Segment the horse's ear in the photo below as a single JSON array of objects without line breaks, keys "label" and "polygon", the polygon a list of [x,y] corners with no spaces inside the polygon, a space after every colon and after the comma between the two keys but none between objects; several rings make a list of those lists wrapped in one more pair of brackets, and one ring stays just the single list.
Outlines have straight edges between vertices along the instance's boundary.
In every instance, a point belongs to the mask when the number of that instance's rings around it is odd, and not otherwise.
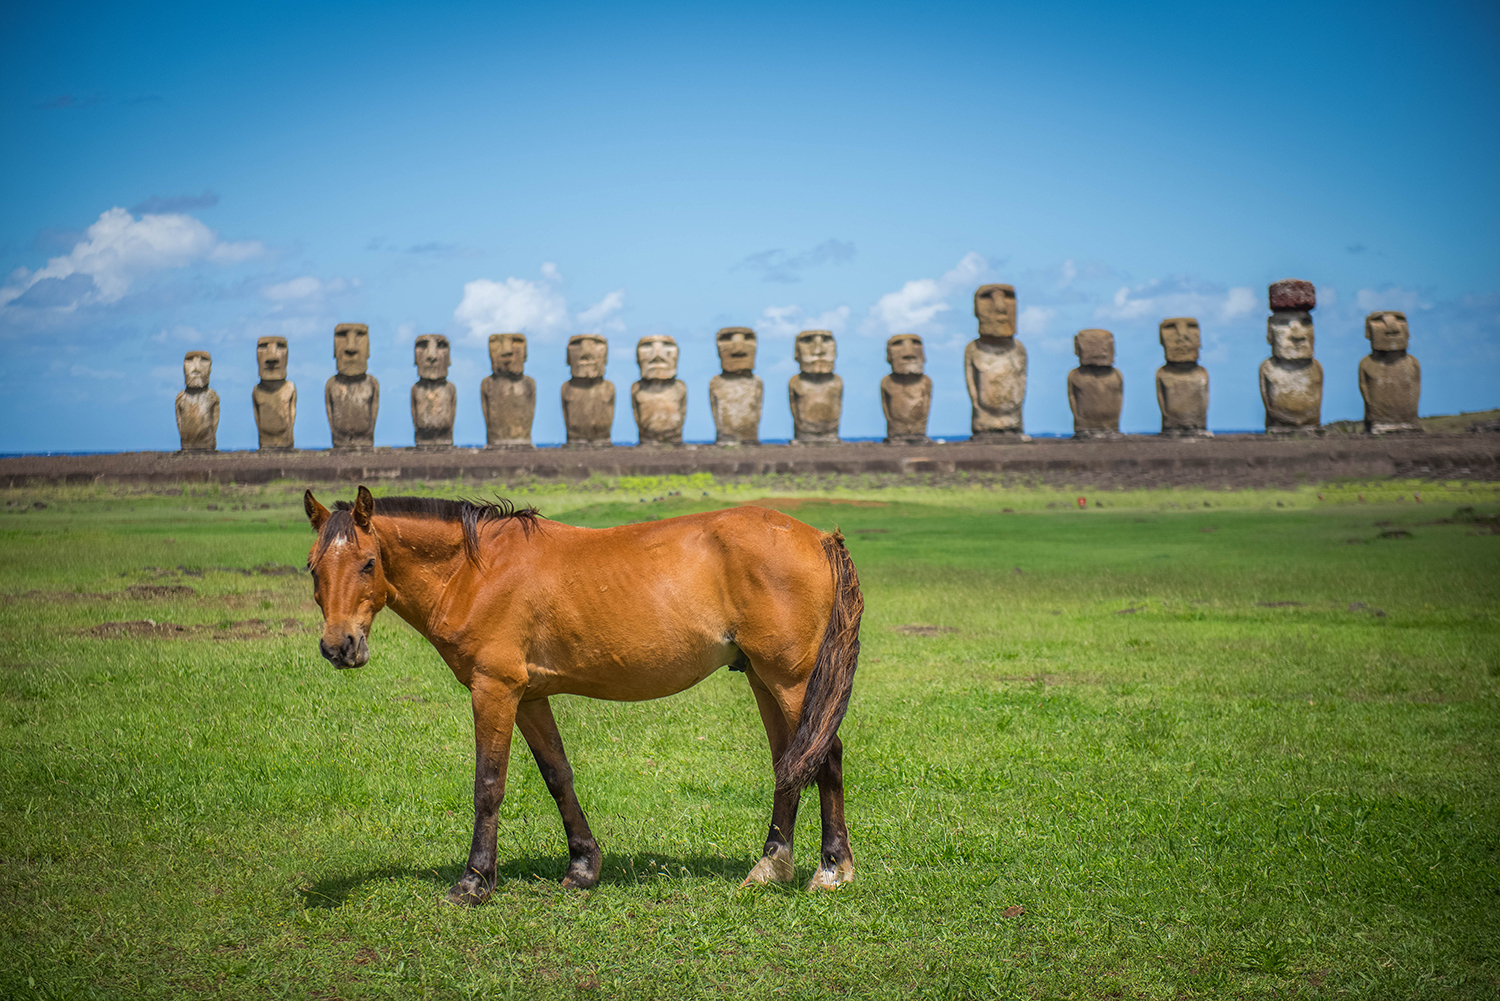
[{"label": "horse's ear", "polygon": [[315,531],[320,531],[330,515],[329,511],[315,499],[312,492],[309,488],[304,495],[304,507],[312,527]]},{"label": "horse's ear", "polygon": [[368,489],[360,484],[352,514],[356,524],[360,529],[368,531],[371,526],[371,518],[373,514],[374,498]]}]

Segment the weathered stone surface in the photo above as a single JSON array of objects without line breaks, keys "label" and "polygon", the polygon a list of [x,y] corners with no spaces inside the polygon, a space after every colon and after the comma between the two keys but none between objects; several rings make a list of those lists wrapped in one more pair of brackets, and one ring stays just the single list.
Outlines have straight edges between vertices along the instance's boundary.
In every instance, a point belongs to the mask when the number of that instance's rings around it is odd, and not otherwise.
[{"label": "weathered stone surface", "polygon": [[216,451],[216,433],[220,412],[220,405],[217,393],[209,387],[211,356],[207,351],[187,351],[184,357],[184,373],[185,389],[178,394],[175,403],[176,418],[182,451]]},{"label": "weathered stone surface", "polygon": [[1162,417],[1161,434],[1170,437],[1198,438],[1213,436],[1207,429],[1207,414],[1209,399],[1209,375],[1198,362],[1201,345],[1201,332],[1197,319],[1189,317],[1164,319],[1159,326],[1159,339],[1164,349],[1166,364],[1156,371],[1156,395]]},{"label": "weathered stone surface", "polygon": [[447,338],[439,334],[424,334],[417,336],[414,347],[414,362],[418,370],[419,380],[411,388],[411,406],[416,446],[433,448],[451,447],[453,443],[453,428],[456,416],[456,388],[447,378],[450,362],[450,346]]},{"label": "weathered stone surface", "polygon": [[1365,404],[1365,430],[1370,433],[1419,432],[1418,413],[1421,379],[1420,366],[1416,358],[1408,354],[1409,330],[1405,314],[1398,311],[1377,311],[1367,315],[1364,334],[1371,343],[1372,352],[1360,361],[1358,372],[1359,388]]},{"label": "weathered stone surface", "polygon": [[607,447],[612,445],[611,436],[615,402],[615,386],[603,378],[607,360],[608,347],[605,338],[596,334],[583,334],[570,338],[567,349],[567,358],[572,378],[562,386],[561,393],[568,447]]},{"label": "weathered stone surface", "polygon": [[1113,437],[1119,435],[1119,421],[1123,400],[1123,377],[1114,366],[1114,340],[1111,332],[1100,329],[1085,329],[1075,336],[1074,347],[1081,364],[1068,373],[1067,386],[1069,403],[1074,416],[1074,439]]},{"label": "weathered stone surface", "polygon": [[1316,296],[1314,284],[1305,280],[1285,279],[1269,285],[1269,308],[1274,311],[1285,310],[1310,311],[1316,307]]},{"label": "weathered stone surface", "polygon": [[833,372],[836,356],[836,344],[832,332],[824,330],[806,330],[798,334],[793,345],[800,371],[788,382],[789,401],[794,423],[794,442],[808,444],[837,443],[842,404],[843,380]]},{"label": "weathered stone surface", "polygon": [[526,337],[519,333],[493,334],[487,339],[493,373],[480,381],[481,403],[485,419],[487,448],[532,448],[531,432],[536,406],[536,390],[533,378],[524,374],[524,365],[527,355]]},{"label": "weathered stone surface", "polygon": [[924,374],[925,352],[922,339],[914,334],[900,334],[888,339],[886,353],[893,372],[881,379],[880,387],[882,408],[887,424],[886,444],[919,444],[929,442],[927,428],[932,396],[932,379]]},{"label": "weathered stone surface", "polygon": [[1016,338],[1016,299],[1013,286],[993,284],[979,287],[974,296],[974,311],[978,325],[979,338],[967,345],[965,351],[965,378],[972,406],[971,430],[974,441],[1006,441],[1024,437],[1022,410],[1026,393],[1027,357],[1025,348]]},{"label": "weathered stone surface", "polygon": [[1321,402],[1323,386],[1323,368],[1314,357],[1314,331],[1311,316],[1307,311],[1287,309],[1274,312],[1268,320],[1267,342],[1272,345],[1272,357],[1263,362],[1259,371],[1260,388],[1266,414],[1266,431],[1273,434],[1315,430],[1321,426]]},{"label": "weathered stone surface", "polygon": [[743,327],[725,327],[716,333],[716,344],[721,364],[721,373],[710,380],[709,401],[716,429],[716,443],[726,445],[753,445],[759,443],[759,426],[763,405],[763,384],[761,379],[753,374],[758,339],[752,329]]},{"label": "weathered stone surface", "polygon": [[338,324],[334,334],[334,354],[338,372],[325,383],[325,407],[331,431],[333,446],[340,449],[372,449],[379,404],[379,381],[367,373],[370,345],[367,325],[361,324]]},{"label": "weathered stone surface", "polygon": [[641,445],[660,445],[681,444],[686,411],[687,388],[684,382],[676,378],[679,349],[673,338],[663,335],[649,335],[638,342],[637,358],[641,379],[631,386],[632,411],[638,428],[638,440]]},{"label": "weathered stone surface", "polygon": [[257,427],[259,448],[266,450],[289,450],[294,448],[294,430],[297,402],[296,386],[286,377],[289,354],[287,342],[282,336],[259,337],[257,344],[257,359],[260,381],[252,390],[252,404]]}]

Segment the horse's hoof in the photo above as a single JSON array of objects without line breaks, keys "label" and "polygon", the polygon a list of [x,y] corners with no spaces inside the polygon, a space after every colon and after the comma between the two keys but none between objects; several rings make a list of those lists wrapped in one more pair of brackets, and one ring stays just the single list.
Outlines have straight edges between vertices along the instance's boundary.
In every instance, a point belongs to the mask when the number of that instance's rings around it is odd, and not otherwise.
[{"label": "horse's hoof", "polygon": [[563,888],[583,890],[590,889],[598,883],[598,867],[596,866],[590,869],[580,864],[571,865],[561,884]]},{"label": "horse's hoof", "polygon": [[790,851],[783,848],[770,855],[762,856],[740,887],[773,883],[785,883],[792,882],[794,878],[794,867]]},{"label": "horse's hoof", "polygon": [[853,865],[845,863],[834,869],[827,869],[821,868],[815,872],[807,887],[807,891],[828,890],[835,890],[844,885],[853,881],[854,877]]},{"label": "horse's hoof", "polygon": [[448,903],[459,906],[477,906],[482,904],[490,897],[492,890],[489,884],[483,881],[465,879],[454,885],[448,892],[444,899]]}]

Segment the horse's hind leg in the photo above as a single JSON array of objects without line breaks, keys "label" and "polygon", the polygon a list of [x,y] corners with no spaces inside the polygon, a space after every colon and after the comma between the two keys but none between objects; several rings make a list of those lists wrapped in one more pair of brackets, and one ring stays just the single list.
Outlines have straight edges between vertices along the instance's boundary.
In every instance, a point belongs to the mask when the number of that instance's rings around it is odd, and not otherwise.
[{"label": "horse's hind leg", "polygon": [[[794,878],[793,855],[793,834],[801,792],[784,792],[779,789],[774,794],[772,816],[762,856],[742,885],[789,882]],[[779,761],[788,744],[790,730],[782,709],[760,678],[751,670],[746,673],[767,733],[773,764]]]},{"label": "horse's hind leg", "polygon": [[548,700],[542,698],[520,703],[517,714],[517,724],[533,754],[541,774],[558,807],[568,840],[570,863],[562,883],[563,887],[586,889],[597,883],[602,863],[602,856],[575,794],[573,776]]},{"label": "horse's hind leg", "polygon": [[854,879],[854,868],[844,816],[844,796],[842,770],[842,742],[836,735],[830,748],[828,757],[817,776],[820,799],[821,825],[821,847],[819,867],[808,885],[807,890],[833,889]]}]

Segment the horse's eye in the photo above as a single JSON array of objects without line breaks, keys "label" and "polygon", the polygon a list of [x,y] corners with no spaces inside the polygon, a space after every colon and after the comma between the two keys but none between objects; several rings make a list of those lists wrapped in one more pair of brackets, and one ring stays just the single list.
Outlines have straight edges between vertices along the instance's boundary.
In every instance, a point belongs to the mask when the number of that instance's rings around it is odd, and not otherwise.
[{"label": "horse's eye", "polygon": [[362,569],[362,573],[367,574],[372,574],[376,564],[376,560],[372,558],[367,562]]}]

